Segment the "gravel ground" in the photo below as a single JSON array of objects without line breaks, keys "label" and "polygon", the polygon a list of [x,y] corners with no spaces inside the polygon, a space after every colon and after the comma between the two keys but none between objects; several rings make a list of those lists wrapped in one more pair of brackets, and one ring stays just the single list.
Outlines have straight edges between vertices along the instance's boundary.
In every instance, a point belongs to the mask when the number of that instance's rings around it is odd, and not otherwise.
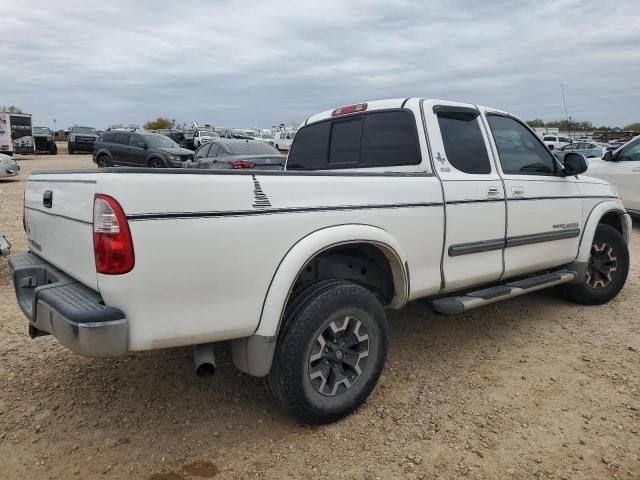
[{"label": "gravel ground", "polygon": [[[16,304],[6,260],[0,260],[0,477],[6,479],[130,478],[164,480],[259,478],[355,479],[454,478],[513,479],[640,478],[640,284],[638,263],[633,263],[627,284],[617,299],[602,307],[584,307],[566,303],[549,290],[455,316],[435,316],[419,301],[398,312],[390,312],[392,349],[379,386],[359,412],[334,425],[312,428],[298,426],[267,398],[261,380],[240,374],[230,365],[222,365],[213,380],[195,377],[190,349],[145,352],[122,359],[86,359],[64,349],[51,337],[28,339],[25,319]],[[17,180],[0,180],[0,229],[13,243],[15,252],[27,249],[21,223],[24,182],[28,172],[37,169],[93,167],[89,155],[21,158],[22,173]],[[633,260],[640,255],[640,229],[635,227],[631,247]]]}]

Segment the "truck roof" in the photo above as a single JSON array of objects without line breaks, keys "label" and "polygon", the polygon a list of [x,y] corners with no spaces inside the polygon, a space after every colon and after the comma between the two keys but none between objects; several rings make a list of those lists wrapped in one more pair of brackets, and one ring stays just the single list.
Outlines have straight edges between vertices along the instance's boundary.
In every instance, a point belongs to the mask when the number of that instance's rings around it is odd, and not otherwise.
[{"label": "truck roof", "polygon": [[[408,98],[404,98],[386,99],[355,103],[349,106],[355,106],[366,105],[366,111],[370,111],[402,108],[409,100],[425,100],[431,102],[441,102],[444,104],[452,103],[450,100],[432,99],[421,97],[410,97]],[[332,118],[332,114],[336,111],[337,108],[344,108],[344,105],[336,108],[324,111],[310,116],[301,126],[307,125]],[[493,108],[480,105],[474,105],[481,110],[488,110],[508,114],[508,112]],[[458,102],[461,103],[471,104],[467,102]]]}]

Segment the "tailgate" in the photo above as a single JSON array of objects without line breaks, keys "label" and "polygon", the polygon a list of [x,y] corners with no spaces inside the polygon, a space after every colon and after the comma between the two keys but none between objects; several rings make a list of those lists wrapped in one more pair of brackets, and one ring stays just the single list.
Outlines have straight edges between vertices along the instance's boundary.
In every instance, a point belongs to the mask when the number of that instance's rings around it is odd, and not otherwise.
[{"label": "tailgate", "polygon": [[32,174],[28,179],[25,194],[25,214],[29,249],[70,276],[93,289],[98,291],[93,248],[93,202],[96,185],[97,174],[86,173],[80,174],[61,173],[59,174]]}]

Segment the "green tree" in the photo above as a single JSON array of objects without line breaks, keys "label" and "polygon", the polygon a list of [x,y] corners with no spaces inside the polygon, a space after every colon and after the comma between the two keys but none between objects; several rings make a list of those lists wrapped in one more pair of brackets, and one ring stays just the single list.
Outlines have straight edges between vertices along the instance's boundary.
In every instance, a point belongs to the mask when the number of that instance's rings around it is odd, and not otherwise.
[{"label": "green tree", "polygon": [[4,106],[2,106],[1,111],[5,113],[22,113],[22,110],[19,108],[13,105],[12,105],[8,107]]},{"label": "green tree", "polygon": [[532,128],[540,128],[545,127],[545,122],[541,119],[535,119],[531,120],[528,120],[526,123]]},{"label": "green tree", "polygon": [[149,130],[166,129],[171,128],[175,125],[175,120],[172,120],[166,117],[159,117],[154,120],[147,121],[144,125],[144,129]]},{"label": "green tree", "polygon": [[640,131],[640,122],[636,122],[625,126],[624,129],[626,131],[636,131],[636,132]]}]

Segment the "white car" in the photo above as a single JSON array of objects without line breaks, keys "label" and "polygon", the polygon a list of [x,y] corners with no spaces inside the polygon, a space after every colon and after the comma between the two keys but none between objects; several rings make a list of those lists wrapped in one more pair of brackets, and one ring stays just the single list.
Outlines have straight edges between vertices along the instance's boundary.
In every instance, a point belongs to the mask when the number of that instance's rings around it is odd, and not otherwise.
[{"label": "white car", "polygon": [[196,130],[194,134],[193,141],[195,150],[205,143],[209,143],[215,139],[220,138],[218,134],[212,131],[208,130]]},{"label": "white car", "polygon": [[542,139],[545,145],[551,150],[558,149],[572,142],[570,138],[562,136],[554,135],[544,135]]},{"label": "white car", "polygon": [[32,338],[50,333],[70,349],[85,356],[112,357],[134,351],[194,345],[197,370],[214,372],[216,342],[230,341],[234,366],[249,374],[266,378],[266,384],[275,399],[303,423],[329,423],[350,414],[368,398],[384,368],[389,339],[385,308],[400,309],[411,300],[425,298],[436,312],[457,313],[558,285],[569,300],[584,304],[601,304],[612,300],[624,286],[629,267],[628,243],[632,223],[614,189],[607,182],[583,176],[587,162],[579,153],[568,153],[561,165],[524,122],[501,110],[448,101],[413,98],[385,100],[346,106],[311,116],[297,133],[284,170],[226,169],[107,169],[32,173],[25,186],[25,228],[30,252],[14,255],[9,261],[19,305],[27,317]]},{"label": "white car", "polygon": [[636,137],[613,152],[607,151],[602,158],[589,160],[588,175],[606,180],[616,187],[625,206],[628,211],[635,216],[640,216],[640,137]]},{"label": "white car", "polygon": [[286,131],[282,130],[283,131],[277,131],[274,133],[273,144],[277,149],[282,151],[286,151],[290,150],[293,140],[297,132],[290,131]]},{"label": "white car", "polygon": [[0,154],[0,178],[17,176],[20,171],[20,167],[16,161],[10,156],[5,154]]}]

